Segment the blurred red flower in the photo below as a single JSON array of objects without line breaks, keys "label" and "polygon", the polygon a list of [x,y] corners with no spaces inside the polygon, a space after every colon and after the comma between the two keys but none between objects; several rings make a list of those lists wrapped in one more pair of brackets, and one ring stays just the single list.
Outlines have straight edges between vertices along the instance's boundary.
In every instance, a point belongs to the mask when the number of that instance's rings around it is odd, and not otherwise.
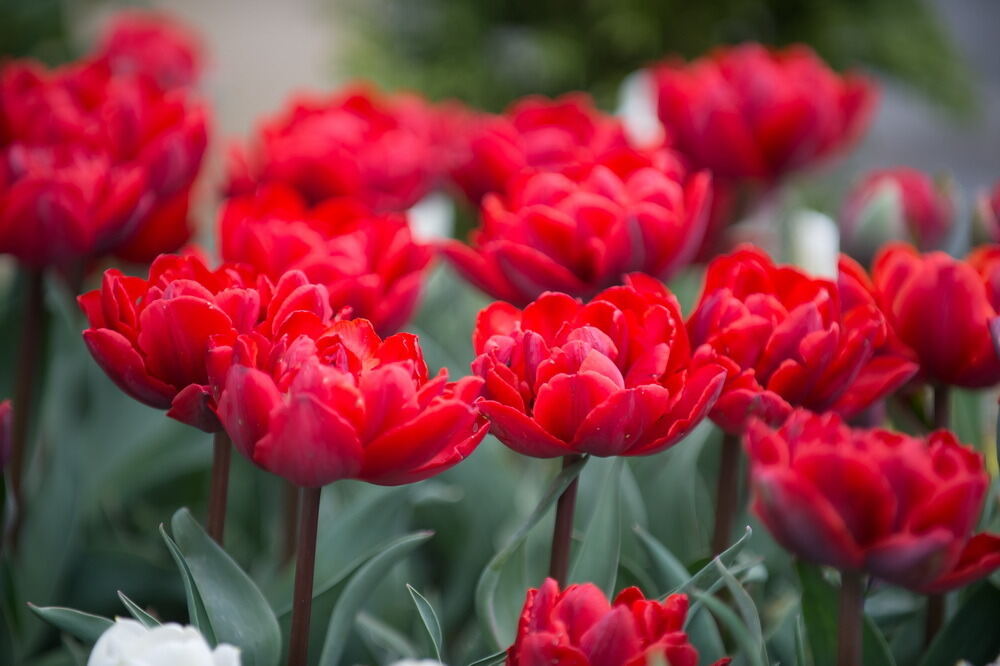
[{"label": "blurred red flower", "polygon": [[192,28],[172,16],[154,11],[128,10],[116,13],[104,32],[97,50],[97,58],[107,60],[115,74],[140,74],[151,77],[163,89],[194,86],[200,77],[203,63],[203,50],[198,37]]},{"label": "blurred red flower", "polygon": [[248,147],[234,146],[229,159],[229,179],[226,192],[229,196],[251,193],[260,183],[279,182],[294,188],[312,206],[332,197],[349,196],[360,199],[377,212],[406,210],[428,193],[444,170],[438,139],[441,131],[438,112],[416,95],[380,93],[363,85],[354,85],[327,96],[301,95],[290,100],[283,112],[263,122]]},{"label": "blurred red flower", "polygon": [[201,163],[207,140],[206,111],[182,90],[164,92],[142,76],[114,75],[106,62],[86,62],[50,71],[30,62],[14,61],[0,69],[0,251],[10,253],[28,265],[39,267],[53,265],[69,273],[95,257],[116,251],[131,260],[150,261],[159,253],[177,249],[188,239],[187,196]]},{"label": "blurred red flower", "polygon": [[705,416],[719,394],[726,375],[721,367],[713,363],[692,366],[688,339],[676,300],[657,280],[638,274],[626,277],[626,285],[608,289],[586,304],[561,293],[546,293],[522,310],[503,302],[493,303],[478,314],[473,336],[473,372],[485,380],[481,411],[491,420],[491,432],[510,448],[529,456],[552,457],[583,453],[601,456],[653,454],[667,448],[683,438]]},{"label": "blurred red flower", "polygon": [[985,533],[972,536],[990,482],[980,454],[960,444],[950,431],[940,430],[922,439],[878,429],[850,429],[834,414],[818,415],[799,409],[776,431],[756,419],[747,430],[746,445],[750,460],[754,510],[780,544],[805,560],[846,570],[862,570],[884,580],[922,593],[937,593],[963,586],[1000,568],[1000,536]]},{"label": "blurred red flower", "polygon": [[[857,248],[870,256],[867,251],[887,241],[908,238],[923,250],[940,249],[944,243],[955,222],[954,206],[948,191],[937,185],[929,175],[907,166],[871,171],[855,186],[846,199],[840,219],[844,246]],[[890,201],[879,201],[888,197]]]},{"label": "blurred red flower", "polygon": [[705,228],[710,188],[708,174],[700,173],[684,181],[652,168],[640,168],[624,176],[616,175],[610,168],[601,165],[558,173],[525,174],[510,184],[507,196],[487,195],[482,204],[482,227],[472,233],[471,247],[456,241],[446,242],[442,250],[464,278],[493,297],[523,306],[546,291],[561,291],[574,296],[591,297],[603,288],[619,283],[625,274],[637,270],[665,280],[694,257]]},{"label": "blurred red flower", "polygon": [[[623,589],[611,604],[597,586],[590,583],[571,585],[561,592],[555,579],[547,578],[540,588],[529,590],[521,614],[515,643],[507,650],[507,664],[511,666],[643,666],[655,663],[658,658],[673,666],[698,666],[698,652],[689,642],[683,628],[688,609],[688,597],[683,594],[672,594],[662,601],[646,598],[637,587]],[[723,666],[732,660],[725,658],[716,662],[714,666]]]},{"label": "blurred red flower", "polygon": [[471,376],[448,384],[446,370],[430,379],[416,336],[402,333],[381,340],[366,319],[338,321],[322,331],[295,331],[269,336],[258,333],[239,336],[231,346],[214,347],[209,358],[220,418],[237,449],[257,465],[300,486],[319,487],[340,479],[353,478],[381,485],[397,485],[419,481],[448,469],[468,456],[488,431],[474,403],[483,381]]},{"label": "blurred red flower", "polygon": [[259,329],[269,334],[287,328],[314,328],[330,320],[330,308],[324,287],[309,284],[303,274],[289,271],[273,289],[267,279],[259,279],[240,266],[225,265],[213,272],[196,255],[164,255],[153,261],[148,279],[126,276],[114,268],[105,272],[101,288],[79,296],[78,301],[90,324],[82,335],[93,357],[105,372],[126,394],[152,407],[169,410],[166,415],[211,433],[220,429],[208,388],[206,353],[213,344],[232,344],[237,335]]},{"label": "blurred red flower", "polygon": [[707,168],[720,178],[774,183],[795,170],[806,168],[852,144],[867,127],[876,99],[876,89],[868,80],[855,74],[837,75],[812,50],[801,44],[776,51],[750,43],[721,49],[691,63],[667,62],[652,69],[657,98],[658,114],[676,149],[686,156],[695,168]]},{"label": "blurred red flower", "polygon": [[996,243],[1000,241],[1000,181],[998,181],[990,191],[982,194],[977,201],[976,219],[973,232],[975,238],[980,238],[984,241]]},{"label": "blurred red flower", "polygon": [[287,270],[301,270],[310,280],[327,288],[335,312],[349,306],[351,316],[369,319],[381,335],[395,333],[407,323],[418,302],[423,280],[433,255],[431,248],[414,240],[403,214],[373,214],[366,204],[350,198],[332,199],[310,208],[295,190],[279,184],[262,186],[255,194],[229,199],[223,210],[219,227],[220,250],[224,261],[246,263],[276,282]]},{"label": "blurred red flower", "polygon": [[797,406],[819,411],[832,410],[850,417],[903,385],[918,369],[888,330],[885,318],[865,285],[868,279],[861,267],[845,257],[840,260],[840,283],[813,278],[793,267],[775,265],[763,251],[746,245],[731,254],[716,258],[708,268],[701,297],[687,324],[693,345],[700,346],[695,355],[724,365],[728,372],[726,387],[710,415],[726,432],[741,432],[752,415],[777,425]]},{"label": "blurred red flower", "polygon": [[971,388],[989,387],[1000,383],[1000,362],[991,339],[989,323],[998,316],[1000,305],[1000,246],[988,245],[976,249],[964,261],[940,252],[921,254],[911,246],[899,243],[885,246],[876,257],[872,272],[873,288],[892,327],[904,343],[914,351],[920,365],[920,378],[929,382]]}]

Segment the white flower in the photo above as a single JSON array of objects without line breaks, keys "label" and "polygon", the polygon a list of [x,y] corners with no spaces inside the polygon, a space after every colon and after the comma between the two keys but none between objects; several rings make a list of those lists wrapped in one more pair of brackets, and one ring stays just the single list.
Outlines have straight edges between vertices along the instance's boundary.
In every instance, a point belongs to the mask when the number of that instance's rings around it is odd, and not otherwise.
[{"label": "white flower", "polygon": [[137,621],[118,618],[113,626],[103,633],[95,645],[88,661],[88,666],[206,666],[240,666],[240,654],[238,649],[230,645],[221,644],[213,650],[196,628],[171,623],[148,629]]},{"label": "white flower", "polygon": [[802,210],[793,215],[790,222],[791,234],[791,253],[793,263],[814,276],[836,280],[838,275],[839,243],[839,231],[835,222],[827,216],[812,210]]}]

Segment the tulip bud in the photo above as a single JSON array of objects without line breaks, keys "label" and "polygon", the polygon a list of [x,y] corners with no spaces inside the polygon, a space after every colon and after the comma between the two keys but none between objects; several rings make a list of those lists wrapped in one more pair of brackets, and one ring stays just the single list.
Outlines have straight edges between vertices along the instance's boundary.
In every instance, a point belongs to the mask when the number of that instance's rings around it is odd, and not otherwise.
[{"label": "tulip bud", "polygon": [[121,666],[125,664],[174,664],[188,666],[241,666],[240,649],[227,644],[221,644],[212,649],[199,631],[194,627],[170,623],[148,629],[135,620],[118,618],[112,626],[103,633],[96,643],[87,662],[87,666]]}]

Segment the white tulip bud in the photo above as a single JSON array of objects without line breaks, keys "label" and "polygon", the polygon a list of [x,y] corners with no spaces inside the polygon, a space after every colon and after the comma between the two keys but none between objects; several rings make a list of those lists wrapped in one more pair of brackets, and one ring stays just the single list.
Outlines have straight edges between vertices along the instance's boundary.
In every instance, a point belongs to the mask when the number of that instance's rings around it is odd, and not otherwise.
[{"label": "white tulip bud", "polygon": [[88,661],[88,666],[176,666],[180,664],[187,666],[241,666],[240,651],[231,645],[221,644],[213,650],[199,631],[191,626],[183,627],[177,624],[167,624],[148,629],[137,621],[118,618],[113,626],[103,633],[95,645]]}]

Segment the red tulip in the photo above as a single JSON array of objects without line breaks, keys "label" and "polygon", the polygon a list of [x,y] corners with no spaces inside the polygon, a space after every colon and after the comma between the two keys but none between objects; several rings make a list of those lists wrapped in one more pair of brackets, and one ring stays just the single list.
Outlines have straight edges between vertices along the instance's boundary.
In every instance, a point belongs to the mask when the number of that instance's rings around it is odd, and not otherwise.
[{"label": "red tulip", "polygon": [[655,169],[641,168],[623,179],[603,165],[564,174],[550,173],[529,174],[511,184],[505,199],[493,194],[483,200],[482,227],[471,235],[472,248],[456,241],[444,244],[444,252],[458,271],[470,282],[493,297],[523,306],[546,291],[560,291],[576,296],[591,297],[603,288],[619,283],[625,274],[636,270],[665,279],[693,258],[705,228],[710,185],[708,175],[701,173],[683,183]]},{"label": "red tulip", "polygon": [[13,443],[12,441],[13,415],[12,405],[10,400],[5,400],[0,403],[0,471],[4,468],[11,455]]},{"label": "red tulip", "polygon": [[453,111],[451,121],[457,128],[455,165],[452,170],[452,177],[471,202],[478,204],[482,197],[489,192],[503,192],[511,179],[527,168],[543,171],[560,171],[567,166],[599,162],[617,152],[631,148],[620,120],[597,111],[588,95],[575,92],[556,99],[531,96],[517,101],[501,116],[473,112],[462,109]]},{"label": "red tulip", "polygon": [[941,252],[921,254],[909,245],[894,244],[885,247],[876,257],[872,274],[875,292],[892,327],[903,342],[915,352],[920,366],[919,378],[934,383],[973,388],[993,386],[1000,382],[1000,360],[994,350],[988,323],[999,315],[1000,303],[1000,247],[991,244],[973,251],[965,261],[953,258]]},{"label": "red tulip", "polygon": [[723,364],[728,371],[726,387],[710,415],[726,432],[739,433],[754,414],[772,423],[780,423],[796,405],[817,411],[833,410],[850,417],[900,387],[918,370],[896,343],[874,299],[858,282],[867,279],[862,269],[849,259],[841,258],[840,285],[827,280],[812,278],[792,266],[776,266],[763,251],[747,245],[733,253],[715,259],[708,267],[702,295],[687,324],[693,345],[703,345],[695,355]]},{"label": "red tulip", "polygon": [[863,252],[888,240],[894,240],[906,235],[924,250],[937,249],[942,246],[955,222],[954,206],[947,190],[936,185],[926,173],[907,167],[896,167],[871,172],[862,179],[847,197],[841,217],[841,223],[844,243]]},{"label": "red tulip", "polygon": [[211,433],[220,429],[208,387],[206,353],[213,344],[232,344],[237,335],[258,329],[270,332],[292,326],[318,325],[331,319],[325,288],[309,284],[303,274],[290,271],[272,290],[267,280],[259,280],[238,266],[224,266],[212,272],[197,256],[162,255],[151,266],[148,279],[126,276],[114,269],[105,272],[101,288],[82,295],[77,299],[91,326],[82,334],[91,354],[108,376],[127,394],[145,404],[168,411],[170,417]]},{"label": "red tulip", "polygon": [[[205,111],[182,90],[164,92],[144,77],[113,74],[107,62],[97,60],[48,71],[30,63],[13,62],[3,66],[0,79],[0,249],[35,267],[55,265],[68,273],[100,255],[121,250],[133,258],[149,261],[159,252],[175,250],[190,235],[185,216],[175,214],[185,204],[207,143]],[[172,229],[167,233],[154,228],[166,220]],[[165,245],[153,247],[157,239]]]},{"label": "red tulip", "polygon": [[209,359],[222,422],[237,449],[259,466],[300,486],[319,487],[340,479],[353,478],[381,485],[396,485],[415,482],[444,471],[468,456],[488,431],[474,404],[483,381],[471,376],[449,384],[445,370],[430,379],[416,336],[402,333],[381,340],[366,319],[339,321],[320,331],[294,330],[271,336],[258,334],[240,335],[231,346],[216,346]]},{"label": "red tulip", "polygon": [[106,59],[116,73],[130,74],[135,73],[151,77],[164,89],[193,86],[201,75],[203,54],[199,38],[190,27],[170,16],[152,11],[131,10],[117,13],[105,31],[98,49],[98,58]]},{"label": "red tulip", "polygon": [[972,535],[990,483],[980,454],[958,442],[952,433],[941,429],[922,439],[878,429],[850,429],[834,414],[817,415],[798,409],[777,431],[756,420],[747,431],[746,446],[750,460],[754,510],[780,544],[802,558],[844,570],[864,571],[883,580],[924,593],[937,593],[963,586],[1000,568],[1000,534]]},{"label": "red tulip", "polygon": [[[685,594],[672,594],[662,601],[646,598],[638,588],[632,587],[622,590],[611,604],[601,590],[591,583],[571,585],[561,592],[556,581],[548,577],[540,588],[529,590],[521,615],[515,642],[507,651],[508,666],[642,666],[655,663],[658,658],[673,666],[698,666],[698,652],[689,642],[683,628],[688,609],[688,600]],[[727,658],[717,661],[715,666],[723,666],[732,660]]]},{"label": "red tulip", "polygon": [[847,147],[861,135],[870,119],[877,95],[871,82],[857,75],[838,76],[807,47],[799,45],[780,50],[769,50],[755,43],[719,49],[693,63],[667,62],[653,69],[659,115],[676,148],[689,158],[694,167],[710,169],[719,178],[772,183],[797,170],[805,168]]},{"label": "red tulip", "polygon": [[362,86],[353,86],[326,97],[304,95],[292,99],[281,114],[263,123],[248,150],[236,147],[231,154],[227,194],[234,195],[251,193],[259,183],[279,182],[293,187],[312,205],[333,197],[349,196],[361,199],[378,212],[406,210],[427,194],[441,168],[435,138],[440,130],[435,112],[420,98],[410,95],[383,95]]},{"label": "red tulip", "polygon": [[628,275],[625,286],[609,288],[586,305],[562,293],[546,293],[522,310],[501,301],[479,312],[473,336],[474,353],[473,371],[485,380],[481,411],[491,420],[491,432],[509,447],[528,456],[553,457],[582,452],[600,456],[656,454],[679,441],[707,414],[723,386],[725,373],[717,364],[692,365],[688,339],[676,300],[660,283],[644,275]]},{"label": "red tulip", "polygon": [[390,334],[399,330],[410,318],[418,301],[423,280],[432,257],[432,248],[414,241],[405,217],[399,214],[373,215],[365,205],[350,199],[331,200],[310,209],[294,190],[277,185],[263,188],[253,195],[231,199],[224,209],[219,228],[221,253],[224,261],[245,262],[275,281],[288,270],[301,270],[310,281],[327,287],[334,311],[349,307],[352,317],[368,318],[381,334]]}]

